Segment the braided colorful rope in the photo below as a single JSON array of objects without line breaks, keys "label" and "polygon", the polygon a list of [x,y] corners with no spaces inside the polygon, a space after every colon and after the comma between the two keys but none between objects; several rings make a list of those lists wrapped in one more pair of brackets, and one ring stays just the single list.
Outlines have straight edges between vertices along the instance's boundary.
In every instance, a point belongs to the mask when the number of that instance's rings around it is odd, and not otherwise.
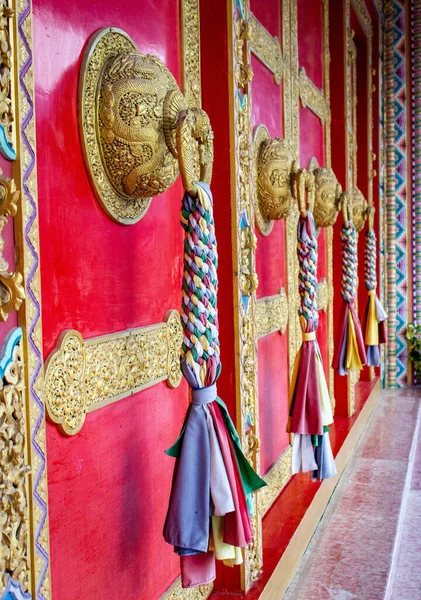
[{"label": "braided colorful rope", "polygon": [[166,454],[176,458],[171,494],[164,530],[164,538],[180,556],[183,588],[207,584],[215,578],[215,558],[231,566],[242,562],[241,548],[246,547],[254,537],[247,506],[249,495],[266,484],[253,470],[242,452],[239,438],[225,405],[217,395],[216,382],[221,370],[217,310],[217,253],[211,193],[208,184],[198,183],[198,194],[196,198],[185,194],[182,202],[181,223],[185,232],[182,313],[184,336],[182,347],[182,371],[192,390],[192,398],[180,436]]},{"label": "braided colorful rope", "polygon": [[341,295],[345,302],[350,303],[354,302],[356,294],[357,272],[357,266],[358,262],[357,257],[357,235],[355,227],[353,223],[349,222],[348,228],[343,225],[340,236],[342,244],[342,282]]},{"label": "braided colorful rope", "polygon": [[361,370],[367,359],[365,351],[360,322],[354,307],[356,292],[358,257],[357,259],[357,233],[354,225],[350,220],[347,227],[344,223],[341,231],[342,253],[342,284],[341,293],[343,300],[340,322],[332,365],[340,375],[345,375],[352,370]]},{"label": "braided colorful rope", "polygon": [[387,315],[379,299],[376,294],[377,281],[376,274],[376,237],[373,230],[369,229],[366,233],[366,243],[364,251],[365,269],[365,285],[368,292],[368,299],[366,304],[362,326],[364,334],[364,339],[366,347],[367,365],[375,367],[380,365],[380,357],[379,344],[386,342],[386,330],[385,326]]},{"label": "braided colorful rope", "polygon": [[297,240],[297,252],[299,264],[299,283],[300,305],[298,310],[303,337],[303,342],[295,360],[292,379],[288,431],[294,433],[292,467],[293,474],[301,471],[313,471],[313,477],[320,480],[337,474],[330,443],[328,427],[334,420],[319,347],[316,338],[316,332],[318,325],[318,313],[316,300],[317,284],[317,267],[318,249],[313,214],[308,210],[305,217],[300,217],[298,225]]}]

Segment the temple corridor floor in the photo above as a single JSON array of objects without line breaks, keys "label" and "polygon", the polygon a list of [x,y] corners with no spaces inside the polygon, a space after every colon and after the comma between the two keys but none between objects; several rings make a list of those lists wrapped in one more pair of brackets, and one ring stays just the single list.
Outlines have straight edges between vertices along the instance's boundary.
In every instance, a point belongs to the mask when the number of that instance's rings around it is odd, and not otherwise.
[{"label": "temple corridor floor", "polygon": [[381,394],[368,424],[314,535],[284,600],[421,600],[421,388],[407,388],[400,390],[386,391]]}]

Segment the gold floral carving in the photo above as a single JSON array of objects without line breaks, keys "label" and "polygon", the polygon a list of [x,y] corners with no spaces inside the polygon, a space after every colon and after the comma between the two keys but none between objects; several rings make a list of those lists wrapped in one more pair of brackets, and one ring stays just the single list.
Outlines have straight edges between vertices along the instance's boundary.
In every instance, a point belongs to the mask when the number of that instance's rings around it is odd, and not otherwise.
[{"label": "gold floral carving", "polygon": [[25,296],[22,273],[18,270],[14,272],[9,272],[9,265],[3,256],[3,252],[5,243],[2,236],[2,232],[8,221],[8,217],[14,218],[18,211],[18,205],[20,192],[16,190],[15,181],[4,176],[0,169],[0,320],[5,321],[8,317],[9,313],[19,309]]},{"label": "gold floral carving", "polygon": [[4,352],[1,357],[0,400],[0,536],[1,541],[0,552],[0,597],[4,593],[8,577],[12,577],[14,581],[20,583],[24,591],[28,591],[30,583],[29,537],[29,507],[26,484],[27,474],[30,469],[26,462],[26,435],[24,385],[24,373],[22,349],[19,341],[13,348],[11,357],[5,357]]},{"label": "gold floral carving", "polygon": [[15,145],[13,140],[14,134],[13,126],[14,118],[12,96],[13,92],[12,79],[12,50],[9,32],[9,21],[14,15],[14,11],[9,5],[8,0],[0,0],[0,124],[4,127],[4,131],[8,142],[13,146]]},{"label": "gold floral carving", "polygon": [[267,486],[260,491],[261,505],[262,514],[265,515],[283,488],[289,480],[291,476],[292,450],[290,445],[285,452],[281,455],[265,476],[264,478],[267,484]]},{"label": "gold floral carving", "polygon": [[328,285],[326,279],[323,279],[319,281],[317,289],[317,306],[318,310],[322,310],[325,312],[327,311],[329,304],[329,294]]},{"label": "gold floral carving", "polygon": [[282,334],[284,334],[288,323],[288,299],[285,290],[281,288],[280,292],[273,296],[264,297],[257,300],[256,307],[256,318],[257,334],[259,338],[263,337],[271,333],[279,331]]},{"label": "gold floral carving", "polygon": [[167,590],[163,596],[161,596],[160,600],[207,600],[212,593],[213,589],[213,584],[209,584],[205,585],[188,588],[182,588],[181,583],[181,578],[178,578],[171,587]]},{"label": "gold floral carving", "polygon": [[279,38],[270,34],[267,30],[256,18],[253,14],[250,15],[251,37],[251,51],[273,74],[275,83],[279,84],[283,75],[283,59],[280,45]]},{"label": "gold floral carving", "polygon": [[[241,275],[240,277],[242,296],[251,296],[257,290],[258,284],[258,278],[254,268],[254,261],[257,244],[257,238],[247,220],[245,225],[241,227]],[[245,215],[243,219],[247,219]]]},{"label": "gold floral carving", "polygon": [[262,125],[258,125],[255,131],[253,142],[253,158],[254,198],[255,220],[262,235],[268,235],[273,227],[273,221],[287,217],[294,202],[294,176],[297,170],[293,155],[292,144],[281,138],[271,138],[266,127]]},{"label": "gold floral carving", "polygon": [[[254,233],[253,183],[252,176],[252,135],[250,98],[252,74],[250,62],[250,43],[251,33],[249,0],[231,0],[228,4],[228,42],[230,67],[229,71],[231,100],[231,113],[232,180],[233,251],[234,313],[236,336],[236,348],[239,358],[236,362],[238,427],[242,444],[248,459],[256,471],[260,472],[259,418],[257,364],[256,303],[255,291],[257,284],[255,264],[256,239]],[[263,565],[261,515],[259,494],[255,494],[252,499],[252,524],[254,532],[254,539],[245,551],[242,573],[242,588],[247,591],[260,574]]]},{"label": "gold floral carving", "polygon": [[47,359],[45,378],[46,405],[50,419],[59,425],[63,432],[68,435],[73,435],[79,432],[84,423],[86,414],[165,380],[170,387],[177,387],[181,381],[180,358],[182,338],[182,328],[178,312],[173,310],[168,313],[166,322],[91,339],[84,341],[79,331],[65,331],[59,339],[58,347]]},{"label": "gold floral carving", "polygon": [[181,0],[181,27],[182,39],[183,61],[183,91],[188,105],[192,107],[201,107],[201,88],[200,33],[200,23],[199,0]]},{"label": "gold floral carving", "polygon": [[299,74],[299,88],[300,96],[303,107],[307,107],[324,123],[330,120],[330,108],[327,102],[324,94],[310,79],[307,75],[304,67],[301,67]]}]

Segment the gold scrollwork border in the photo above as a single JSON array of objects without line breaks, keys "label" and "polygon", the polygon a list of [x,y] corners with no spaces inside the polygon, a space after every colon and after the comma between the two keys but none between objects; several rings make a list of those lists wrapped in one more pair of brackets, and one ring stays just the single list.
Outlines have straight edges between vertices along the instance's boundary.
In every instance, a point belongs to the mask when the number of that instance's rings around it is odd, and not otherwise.
[{"label": "gold scrollwork border", "polygon": [[185,98],[188,106],[201,108],[201,64],[200,41],[200,11],[199,0],[181,0],[181,27],[182,45],[183,67],[183,89]]},{"label": "gold scrollwork border", "polygon": [[181,380],[180,358],[182,339],[182,329],[179,313],[172,309],[167,315],[164,323],[134,329],[89,339],[85,341],[79,332],[70,330],[60,336],[58,346],[47,358],[45,376],[45,397],[48,414],[51,420],[59,425],[63,432],[68,435],[73,435],[79,432],[83,425],[87,414],[161,382],[167,380],[169,387],[177,387]]},{"label": "gold scrollwork border", "polygon": [[[253,231],[254,220],[252,166],[251,84],[252,72],[250,61],[250,43],[251,33],[249,0],[229,0],[228,5],[228,37],[229,59],[231,156],[231,170],[233,235],[232,240],[233,266],[234,313],[236,353],[240,358],[236,363],[237,423],[243,447],[249,460],[256,471],[260,473],[258,383],[257,366],[257,340],[255,320],[256,308],[256,298],[255,291],[257,280],[255,264],[256,240]],[[245,551],[245,559],[242,568],[242,588],[247,591],[260,574],[263,564],[261,511],[259,494],[255,494],[253,498],[252,521],[254,539]]]},{"label": "gold scrollwork border", "polygon": [[257,335],[259,339],[272,333],[277,332],[284,334],[288,323],[288,299],[284,288],[282,288],[278,294],[271,296],[259,298],[256,303],[256,317]]},{"label": "gold scrollwork border", "polygon": [[251,51],[273,74],[275,83],[280,84],[283,74],[284,66],[282,53],[278,36],[272,36],[267,30],[256,18],[253,14],[250,14],[251,36]]},{"label": "gold scrollwork border", "polygon": [[267,486],[260,491],[259,493],[261,497],[261,507],[262,513],[264,516],[276,499],[283,488],[289,480],[291,476],[292,452],[292,446],[289,446],[278,459],[264,477]]}]

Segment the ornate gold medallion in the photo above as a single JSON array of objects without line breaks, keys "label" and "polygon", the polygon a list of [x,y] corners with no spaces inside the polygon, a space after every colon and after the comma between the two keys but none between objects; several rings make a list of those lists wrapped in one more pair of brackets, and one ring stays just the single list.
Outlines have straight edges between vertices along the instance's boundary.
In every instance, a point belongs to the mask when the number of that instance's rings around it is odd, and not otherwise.
[{"label": "ornate gold medallion", "polygon": [[86,49],[82,64],[79,85],[79,123],[86,166],[96,197],[111,218],[122,224],[133,224],[142,218],[150,205],[151,197],[161,194],[172,185],[178,175],[178,161],[167,145],[164,130],[164,103],[168,93],[178,93],[182,97],[174,77],[157,57],[140,54],[131,38],[124,32],[115,28],[103,28],[93,35]]},{"label": "ornate gold medallion", "polygon": [[261,234],[267,236],[272,231],[275,220],[286,218],[289,214],[294,201],[293,184],[293,176],[296,169],[291,146],[282,138],[271,138],[267,128],[260,124],[255,131],[253,142],[253,163],[255,220]]}]

